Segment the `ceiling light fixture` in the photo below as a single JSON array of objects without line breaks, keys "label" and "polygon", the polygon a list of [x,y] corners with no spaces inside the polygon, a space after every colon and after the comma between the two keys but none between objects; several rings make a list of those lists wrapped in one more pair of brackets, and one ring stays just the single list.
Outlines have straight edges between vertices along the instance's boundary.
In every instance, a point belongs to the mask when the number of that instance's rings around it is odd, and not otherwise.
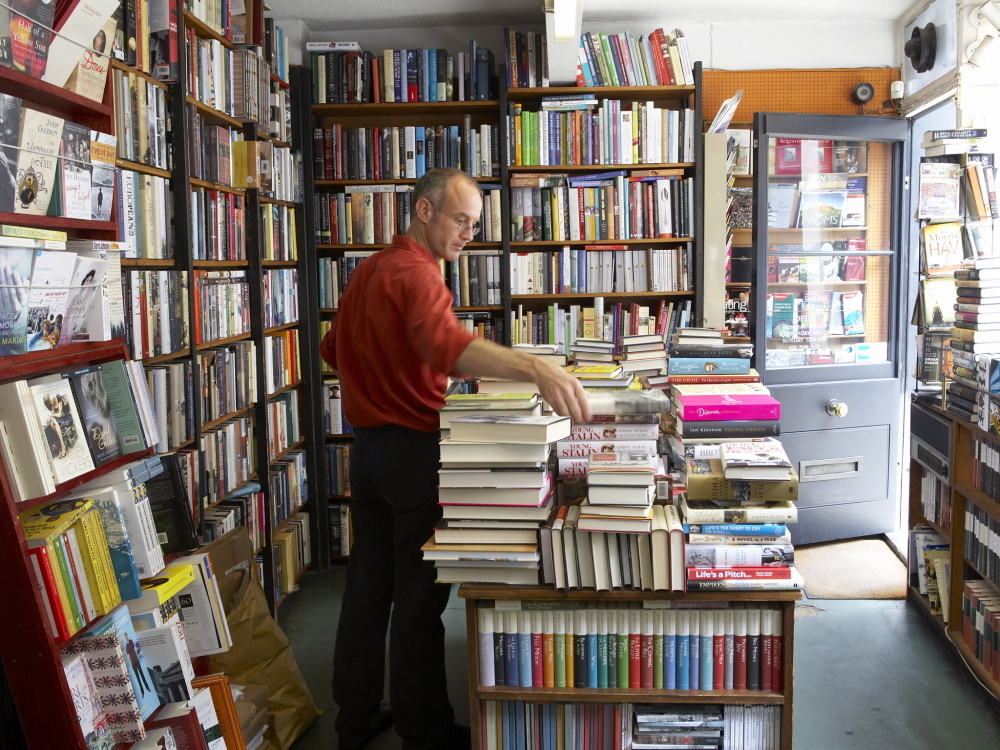
[{"label": "ceiling light fixture", "polygon": [[554,16],[553,20],[554,28],[554,41],[564,43],[576,41],[578,32],[578,0],[554,0]]}]

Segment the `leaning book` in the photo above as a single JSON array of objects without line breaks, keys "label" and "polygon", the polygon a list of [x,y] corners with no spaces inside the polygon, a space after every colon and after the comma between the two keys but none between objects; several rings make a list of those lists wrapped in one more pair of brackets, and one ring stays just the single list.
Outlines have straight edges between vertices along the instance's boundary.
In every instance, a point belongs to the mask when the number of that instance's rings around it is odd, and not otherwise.
[{"label": "leaning book", "polygon": [[39,419],[38,427],[41,431],[44,445],[51,454],[56,482],[60,484],[95,468],[84,432],[84,427],[75,403],[69,381],[61,379],[53,382],[29,383],[32,397]]},{"label": "leaning book", "polygon": [[15,213],[46,215],[55,189],[57,165],[64,119],[27,108],[22,107],[16,180]]},{"label": "leaning book", "polygon": [[95,466],[101,466],[123,455],[118,435],[115,427],[110,399],[104,384],[101,366],[98,365],[66,375],[73,389],[87,441]]}]

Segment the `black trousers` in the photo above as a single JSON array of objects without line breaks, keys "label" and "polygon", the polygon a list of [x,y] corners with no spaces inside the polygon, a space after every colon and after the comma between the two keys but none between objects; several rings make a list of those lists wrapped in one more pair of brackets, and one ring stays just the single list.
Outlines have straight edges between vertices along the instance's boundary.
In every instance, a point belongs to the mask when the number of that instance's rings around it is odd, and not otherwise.
[{"label": "black trousers", "polygon": [[389,694],[396,732],[402,737],[404,750],[422,750],[438,744],[454,721],[454,712],[448,700],[444,658],[444,628],[441,617],[450,596],[450,585],[436,583],[433,563],[423,561],[420,548],[428,539],[441,516],[437,491],[439,460],[438,435],[391,425],[356,429],[350,467],[352,527],[354,533],[334,655],[333,696],[341,709],[335,725],[343,743],[359,739],[375,726],[384,689],[385,639],[391,611]]}]

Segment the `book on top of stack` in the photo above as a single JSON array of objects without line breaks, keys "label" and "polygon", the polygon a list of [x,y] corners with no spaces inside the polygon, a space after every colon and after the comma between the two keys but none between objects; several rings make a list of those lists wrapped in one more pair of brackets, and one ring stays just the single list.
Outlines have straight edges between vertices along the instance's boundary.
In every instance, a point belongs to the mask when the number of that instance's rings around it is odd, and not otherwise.
[{"label": "book on top of stack", "polygon": [[554,498],[551,473],[548,462],[552,441],[570,434],[570,419],[556,416],[493,414],[471,414],[450,419],[450,436],[440,442],[439,502],[444,512],[433,536],[423,547],[424,559],[434,561],[440,582],[474,582],[531,585],[538,583],[541,560],[539,530],[553,514]]},{"label": "book on top of stack", "polygon": [[559,351],[559,348],[553,344],[514,344],[512,348],[519,351],[541,357],[563,367],[568,364],[568,358],[566,354]]},{"label": "book on top of stack", "polygon": [[621,365],[616,363],[602,364],[577,364],[566,366],[565,371],[572,375],[579,380],[585,389],[615,389],[624,390],[630,388],[635,381],[635,373],[625,372]]},{"label": "book on top of stack", "polygon": [[527,392],[512,392],[508,393],[458,394],[445,397],[445,405],[439,412],[441,430],[450,429],[450,423],[453,418],[477,414],[496,415],[510,415],[539,416],[542,412],[542,402],[537,393]]},{"label": "book on top of stack", "polygon": [[627,372],[631,372],[640,377],[658,377],[663,375],[667,367],[667,352],[661,335],[657,334],[623,336],[620,340],[623,354],[622,368]]},{"label": "book on top of stack", "polygon": [[615,342],[594,338],[576,338],[570,348],[570,354],[577,365],[598,365],[614,363]]}]

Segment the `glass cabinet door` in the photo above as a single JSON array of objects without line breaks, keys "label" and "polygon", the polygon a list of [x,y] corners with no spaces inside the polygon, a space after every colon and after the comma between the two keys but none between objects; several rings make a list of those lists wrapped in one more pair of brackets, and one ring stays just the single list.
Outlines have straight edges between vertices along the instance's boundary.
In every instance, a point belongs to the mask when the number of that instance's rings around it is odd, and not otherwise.
[{"label": "glass cabinet door", "polygon": [[894,257],[898,251],[893,230],[894,162],[896,143],[853,138],[781,137],[768,134],[761,137],[757,148],[766,150],[766,179],[758,178],[758,194],[766,205],[758,207],[757,253],[765,262],[758,266],[757,294],[763,293],[763,315],[757,326],[758,355],[763,350],[765,369],[775,375],[781,369],[847,365],[885,365],[893,361],[894,321]]}]

